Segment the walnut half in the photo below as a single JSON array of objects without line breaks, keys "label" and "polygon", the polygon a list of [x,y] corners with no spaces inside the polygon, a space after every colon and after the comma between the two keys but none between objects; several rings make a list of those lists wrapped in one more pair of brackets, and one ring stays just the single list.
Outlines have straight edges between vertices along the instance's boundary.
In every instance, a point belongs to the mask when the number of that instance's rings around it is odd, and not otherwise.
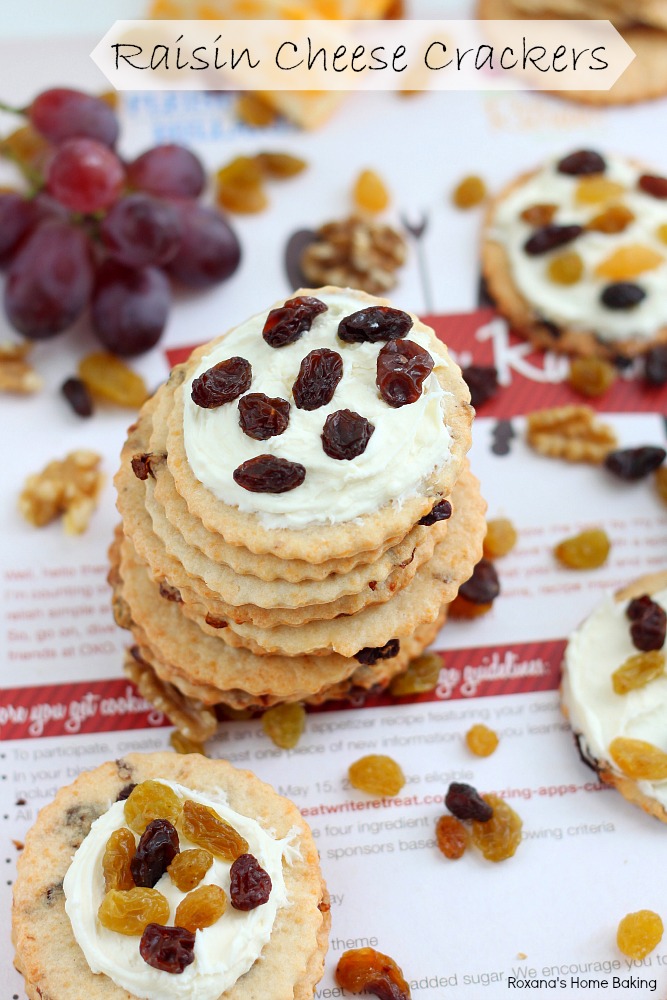
[{"label": "walnut half", "polygon": [[351,217],[343,220],[326,223],[317,232],[318,240],[306,246],[301,259],[301,268],[307,281],[315,286],[331,284],[343,287],[359,288],[371,294],[383,293],[396,286],[396,270],[405,263],[408,245],[402,235],[390,226],[357,217]]},{"label": "walnut half", "polygon": [[575,462],[602,463],[608,453],[617,447],[617,439],[614,431],[609,425],[597,420],[595,412],[591,407],[572,405],[535,411],[527,415],[526,438],[529,445],[543,455]]}]

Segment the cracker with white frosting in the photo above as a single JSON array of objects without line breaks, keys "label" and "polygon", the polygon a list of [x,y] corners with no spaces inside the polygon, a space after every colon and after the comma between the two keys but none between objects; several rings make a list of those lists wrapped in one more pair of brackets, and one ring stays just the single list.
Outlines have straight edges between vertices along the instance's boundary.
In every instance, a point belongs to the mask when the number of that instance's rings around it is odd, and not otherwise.
[{"label": "cracker with white frosting", "polygon": [[[25,977],[28,997],[88,997],[92,1000],[166,1000],[185,996],[190,1000],[238,1000],[265,995],[280,1000],[311,997],[322,972],[330,922],[328,899],[314,841],[297,808],[250,773],[199,755],[132,755],[80,775],[73,784],[59,791],[53,803],[44,808],[27,836],[14,889],[13,933],[17,967]],[[213,926],[195,932],[194,960],[179,974],[153,968],[139,954],[139,938],[105,930],[96,918],[97,906],[105,894],[101,860],[110,831],[127,825],[122,801],[116,801],[128,784],[137,784],[149,779],[166,782],[181,796],[213,806],[223,818],[236,823],[264,870],[274,873],[267,902],[246,913],[230,907]],[[229,864],[217,858],[204,881],[229,889]],[[155,887],[169,897],[170,923],[181,894],[170,882],[166,871]]]},{"label": "cracker with white frosting", "polygon": [[493,202],[485,222],[481,262],[490,293],[515,330],[539,347],[570,354],[613,358],[636,356],[667,339],[667,177],[630,161],[590,150],[579,150],[550,162],[512,182]]},{"label": "cracker with white frosting", "polygon": [[627,800],[667,823],[667,674],[665,670],[665,612],[667,608],[667,571],[642,577],[605,599],[571,636],[566,649],[561,690],[562,707],[571,724],[583,760],[596,770],[601,780],[614,786]]}]

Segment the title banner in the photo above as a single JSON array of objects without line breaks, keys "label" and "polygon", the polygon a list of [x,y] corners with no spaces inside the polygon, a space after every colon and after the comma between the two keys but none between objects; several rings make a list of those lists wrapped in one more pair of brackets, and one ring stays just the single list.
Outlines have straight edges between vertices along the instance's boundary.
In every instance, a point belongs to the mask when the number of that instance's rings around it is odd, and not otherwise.
[{"label": "title banner", "polygon": [[610,22],[602,20],[448,21],[410,20],[381,21],[329,20],[121,20],[116,22],[90,55],[117,90],[245,90],[336,91],[417,90],[606,90],[612,86],[634,58],[634,53]]}]

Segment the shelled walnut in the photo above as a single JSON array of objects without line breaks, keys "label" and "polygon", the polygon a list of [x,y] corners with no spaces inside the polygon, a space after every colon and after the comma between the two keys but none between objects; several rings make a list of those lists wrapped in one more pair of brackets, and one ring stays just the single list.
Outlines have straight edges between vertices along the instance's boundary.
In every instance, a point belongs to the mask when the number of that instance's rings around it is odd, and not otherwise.
[{"label": "shelled walnut", "polygon": [[343,220],[326,223],[317,231],[318,239],[306,247],[301,258],[301,267],[306,280],[316,286],[330,284],[345,287],[357,287],[373,295],[387,291],[396,285],[396,271],[404,264],[407,253],[406,241],[400,233],[388,225],[352,216]]}]

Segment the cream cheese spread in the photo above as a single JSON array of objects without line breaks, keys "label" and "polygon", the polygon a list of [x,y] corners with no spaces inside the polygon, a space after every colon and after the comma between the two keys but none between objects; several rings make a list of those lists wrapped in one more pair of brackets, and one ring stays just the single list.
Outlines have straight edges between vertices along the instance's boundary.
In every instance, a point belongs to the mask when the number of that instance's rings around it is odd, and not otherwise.
[{"label": "cream cheese spread", "polygon": [[[646,741],[667,752],[667,676],[662,676],[637,689],[618,696],[613,690],[611,676],[629,657],[638,654],[630,635],[630,623],[626,616],[627,602],[618,602],[609,596],[572,636],[566,648],[562,695],[573,730],[581,734],[592,757],[605,761],[616,773],[621,773],[611,760],[608,748],[614,738],[623,737]],[[656,782],[638,781],[638,786],[643,793],[667,807],[667,781]],[[667,589],[650,596],[667,611]]]},{"label": "cream cheese spread", "polygon": [[[94,822],[89,833],[77,851],[64,880],[65,906],[76,939],[92,972],[105,974],[117,985],[142,1000],[216,1000],[250,969],[269,940],[278,909],[288,904],[283,871],[283,859],[288,863],[294,858],[293,834],[282,840],[275,839],[254,820],[237,813],[226,804],[224,792],[211,798],[169,781],[161,781],[179,795],[211,807],[248,841],[250,851],[272,878],[272,890],[267,902],[245,913],[230,906],[213,926],[196,931],[193,962],[179,975],[157,970],[146,963],[139,953],[139,937],[120,934],[102,927],[96,915],[105,893],[102,859],[109,835],[125,825],[123,801],[114,803],[107,812]],[[216,857],[200,884],[213,883],[222,887],[229,898],[230,864]],[[186,894],[177,889],[166,872],[154,887],[168,899],[170,907],[169,925],[173,925],[175,909]],[[181,850],[196,847],[179,833]]]},{"label": "cream cheese spread", "polygon": [[[433,350],[428,335],[413,327],[405,336],[431,353],[436,366],[424,382],[422,394],[416,402],[392,409],[381,397],[375,384],[377,356],[384,343],[345,343],[336,336],[339,320],[370,305],[343,291],[320,295],[329,308],[314,319],[311,329],[292,345],[272,349],[261,335],[267,312],[259,313],[231,332],[202,360],[192,378],[184,384],[184,445],[193,474],[219,499],[248,513],[257,513],[265,527],[303,528],[315,524],[331,524],[351,520],[375,511],[392,500],[399,503],[417,494],[420,486],[435,469],[445,466],[450,456],[451,436],[444,421],[446,399],[452,396],[441,387],[436,373],[447,366],[447,361]],[[289,423],[284,433],[260,442],[246,435],[239,426],[238,399],[212,410],[199,407],[191,399],[192,381],[212,366],[235,355],[247,359],[252,367],[252,383],[248,392],[286,399],[291,403]],[[299,409],[293,403],[292,388],[303,358],[311,351],[324,346],[341,354],[344,372],[330,403],[311,411]],[[235,483],[232,472],[245,461],[266,453],[304,465],[306,480],[294,490],[281,494],[251,493]],[[375,428],[364,453],[351,460],[332,459],[323,451],[321,436],[326,416],[340,409],[349,409],[368,419]]]},{"label": "cream cheese spread", "polygon": [[[660,226],[667,224],[667,200],[654,197],[637,188],[637,180],[647,170],[616,157],[605,156],[607,166],[603,175],[605,179],[622,184],[627,191],[616,199],[631,210],[635,218],[622,232],[613,234],[587,230],[568,244],[548,253],[531,256],[522,247],[536,229],[521,219],[521,212],[534,204],[554,204],[559,207],[551,223],[558,225],[585,224],[604,210],[604,204],[579,204],[574,197],[581,177],[558,173],[555,160],[518,185],[499,203],[488,237],[502,244],[508,254],[514,285],[540,317],[572,330],[593,332],[606,342],[639,338],[651,339],[667,322],[667,245],[659,239],[657,232]],[[612,310],[600,301],[601,292],[611,281],[594,275],[595,268],[616,250],[630,244],[639,244],[660,253],[665,260],[657,267],[629,280],[639,285],[646,293],[646,297],[631,309]],[[579,282],[565,286],[553,282],[546,271],[553,255],[576,250],[584,263],[584,276]]]}]

